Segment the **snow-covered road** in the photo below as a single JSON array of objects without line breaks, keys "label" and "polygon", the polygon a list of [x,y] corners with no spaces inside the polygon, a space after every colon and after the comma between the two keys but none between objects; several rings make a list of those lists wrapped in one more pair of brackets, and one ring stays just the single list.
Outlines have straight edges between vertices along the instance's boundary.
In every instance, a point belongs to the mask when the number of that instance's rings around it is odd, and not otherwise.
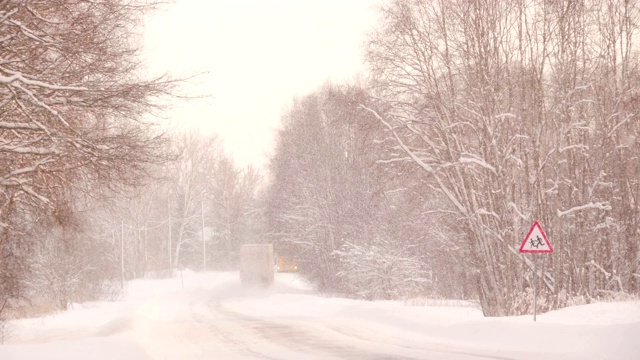
[{"label": "snow-covered road", "polygon": [[528,317],[493,319],[483,318],[480,311],[469,304],[448,302],[410,305],[398,302],[367,302],[319,296],[294,274],[277,274],[275,287],[268,289],[247,289],[241,286],[236,273],[185,273],[183,277],[161,280],[137,280],[130,283],[122,301],[75,305],[71,311],[41,318],[17,320],[9,324],[9,339],[0,349],[0,359],[151,359],[155,360],[190,359],[472,359],[640,359],[640,302],[596,304],[572,308],[540,315],[536,324]]}]

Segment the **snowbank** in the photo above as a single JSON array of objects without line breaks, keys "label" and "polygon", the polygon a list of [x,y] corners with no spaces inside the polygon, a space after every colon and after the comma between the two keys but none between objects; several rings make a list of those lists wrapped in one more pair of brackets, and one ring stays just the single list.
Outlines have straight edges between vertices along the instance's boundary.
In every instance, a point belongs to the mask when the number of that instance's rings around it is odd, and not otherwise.
[{"label": "snowbank", "polygon": [[275,286],[270,289],[248,289],[241,286],[236,272],[186,273],[171,279],[131,281],[121,301],[76,305],[69,311],[40,318],[16,320],[9,323],[9,339],[0,348],[0,359],[190,359],[207,358],[238,359],[267,356],[283,359],[296,359],[300,357],[294,347],[282,345],[286,339],[274,337],[276,333],[303,340],[332,343],[338,348],[352,347],[413,358],[429,358],[454,359],[468,359],[479,356],[490,356],[511,359],[640,359],[640,302],[601,303],[572,307],[539,315],[535,324],[530,316],[503,318],[484,318],[480,310],[464,304],[449,306],[408,306],[400,301],[369,302],[318,296],[312,287],[294,274],[277,274]]}]

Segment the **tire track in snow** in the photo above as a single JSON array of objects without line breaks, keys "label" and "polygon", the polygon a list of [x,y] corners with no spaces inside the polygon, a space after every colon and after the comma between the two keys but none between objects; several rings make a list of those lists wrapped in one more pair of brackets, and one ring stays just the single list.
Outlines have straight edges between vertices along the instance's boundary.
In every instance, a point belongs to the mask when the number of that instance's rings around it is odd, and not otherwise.
[{"label": "tire track in snow", "polygon": [[212,333],[217,339],[222,340],[229,349],[241,355],[255,359],[274,360],[279,360],[279,358],[267,356],[268,355],[252,349],[252,344],[247,343],[246,334],[240,337],[239,333],[243,332],[242,329],[238,329],[233,319],[229,319],[221,313],[212,312],[208,313],[202,311],[203,304],[199,303],[192,303],[190,307],[192,311],[191,316],[193,321],[205,327],[208,332]]},{"label": "tire track in snow", "polygon": [[311,355],[321,359],[327,359],[327,356],[339,359],[386,360],[392,359],[403,360],[424,359],[424,357],[409,357],[396,355],[391,352],[376,352],[350,344],[352,339],[344,340],[346,334],[341,334],[328,328],[316,327],[314,331],[308,331],[309,325],[302,322],[296,325],[266,320],[262,318],[252,317],[225,309],[219,301],[215,301],[207,306],[212,313],[220,314],[249,331],[245,334],[250,333],[271,343],[279,345],[299,352],[307,358]]},{"label": "tire track in snow", "polygon": [[330,324],[310,324],[306,322],[289,320],[286,322],[269,320],[259,317],[242,314],[225,308],[219,299],[215,299],[207,306],[210,312],[223,315],[229,320],[249,330],[253,336],[258,336],[275,344],[279,344],[288,348],[297,350],[306,355],[306,360],[310,353],[321,359],[325,359],[329,356],[340,359],[387,360],[428,360],[433,359],[472,360],[486,359],[495,360],[518,360],[515,358],[485,353],[428,343],[418,344],[414,343],[410,345],[396,341],[386,342],[381,341],[380,337],[366,337],[366,332],[348,331],[342,327],[334,326]]}]

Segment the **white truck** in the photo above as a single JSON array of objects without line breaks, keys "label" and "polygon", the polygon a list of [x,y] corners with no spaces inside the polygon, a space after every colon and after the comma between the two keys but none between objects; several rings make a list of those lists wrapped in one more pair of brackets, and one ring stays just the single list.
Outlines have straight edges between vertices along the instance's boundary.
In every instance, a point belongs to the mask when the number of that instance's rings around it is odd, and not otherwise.
[{"label": "white truck", "polygon": [[274,282],[274,253],[272,244],[248,244],[242,246],[240,250],[240,279],[242,284],[248,286],[259,286],[268,287]]}]

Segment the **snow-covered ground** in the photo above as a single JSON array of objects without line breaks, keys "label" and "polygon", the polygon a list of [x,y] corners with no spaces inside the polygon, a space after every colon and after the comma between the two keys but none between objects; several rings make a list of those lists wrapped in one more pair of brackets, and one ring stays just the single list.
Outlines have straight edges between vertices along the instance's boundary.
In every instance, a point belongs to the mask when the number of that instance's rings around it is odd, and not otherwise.
[{"label": "snow-covered ground", "polygon": [[240,285],[236,273],[220,272],[198,273],[185,272],[183,277],[161,280],[138,280],[130,282],[121,301],[74,305],[70,311],[40,318],[18,320],[9,323],[9,338],[0,348],[0,360],[51,359],[156,359],[160,360],[207,359],[543,359],[640,359],[640,302],[603,303],[574,307],[539,315],[535,324],[530,316],[503,318],[484,318],[478,308],[460,303],[446,302],[429,305],[412,306],[399,302],[368,302],[319,296],[294,274],[277,274],[275,287],[267,290],[247,289]]}]

